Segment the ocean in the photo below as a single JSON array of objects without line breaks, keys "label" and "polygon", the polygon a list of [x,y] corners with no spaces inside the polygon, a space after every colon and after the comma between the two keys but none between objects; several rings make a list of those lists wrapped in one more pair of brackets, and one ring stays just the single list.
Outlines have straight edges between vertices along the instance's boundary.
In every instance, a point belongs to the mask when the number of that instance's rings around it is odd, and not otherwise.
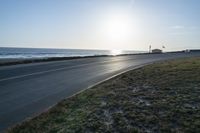
[{"label": "ocean", "polygon": [[129,54],[144,53],[141,51],[113,51],[115,52],[108,50],[96,50],[78,49],[57,49],[39,48],[22,48],[0,47],[0,59],[17,59],[24,58],[22,59],[33,58],[42,58],[59,57],[80,57],[89,56],[106,55],[112,55],[125,54]]}]

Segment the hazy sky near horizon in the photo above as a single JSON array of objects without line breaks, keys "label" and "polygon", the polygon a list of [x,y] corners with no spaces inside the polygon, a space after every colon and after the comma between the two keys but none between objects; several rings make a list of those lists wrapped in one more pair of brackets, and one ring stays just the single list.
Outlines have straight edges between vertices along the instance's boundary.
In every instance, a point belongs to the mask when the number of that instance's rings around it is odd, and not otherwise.
[{"label": "hazy sky near horizon", "polygon": [[177,50],[189,48],[200,48],[200,1],[198,0],[0,0],[0,47],[20,47],[65,48],[88,49],[111,49],[134,50],[148,50],[148,46],[151,44],[153,48],[161,48],[163,44],[167,50]]}]

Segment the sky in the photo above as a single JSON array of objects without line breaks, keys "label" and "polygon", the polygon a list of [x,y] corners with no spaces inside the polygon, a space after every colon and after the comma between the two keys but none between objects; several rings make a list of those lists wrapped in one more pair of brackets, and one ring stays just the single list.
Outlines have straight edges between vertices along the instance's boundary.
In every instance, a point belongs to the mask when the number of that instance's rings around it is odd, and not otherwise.
[{"label": "sky", "polygon": [[138,50],[147,51],[150,44],[154,48],[160,48],[164,45],[166,51],[174,50],[191,49],[200,48],[200,9],[200,0],[0,0],[0,47],[16,47],[51,48],[91,49],[103,49]]}]

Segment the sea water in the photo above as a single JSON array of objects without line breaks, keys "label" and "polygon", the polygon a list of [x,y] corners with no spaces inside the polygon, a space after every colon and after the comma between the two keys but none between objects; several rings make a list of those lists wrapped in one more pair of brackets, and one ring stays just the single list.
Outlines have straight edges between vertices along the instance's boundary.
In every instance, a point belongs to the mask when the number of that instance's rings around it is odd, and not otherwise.
[{"label": "sea water", "polygon": [[[18,58],[16,59],[25,58],[42,58],[59,57],[79,57],[90,56],[107,55],[113,55],[112,51],[108,50],[96,50],[78,49],[56,49],[38,48],[20,48],[0,47],[0,59],[13,59]],[[122,51],[118,54],[131,54],[142,53],[142,51]]]}]

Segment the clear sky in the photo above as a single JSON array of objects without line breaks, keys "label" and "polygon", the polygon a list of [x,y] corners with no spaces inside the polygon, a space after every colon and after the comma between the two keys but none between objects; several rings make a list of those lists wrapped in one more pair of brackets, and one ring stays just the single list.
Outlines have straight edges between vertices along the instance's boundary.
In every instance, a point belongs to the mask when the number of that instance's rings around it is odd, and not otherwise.
[{"label": "clear sky", "polygon": [[0,0],[0,47],[32,47],[55,48],[65,48],[88,49],[110,49],[133,50],[148,50],[148,46],[151,44],[153,48],[161,48],[163,44],[167,50],[177,50],[189,48],[200,48],[200,0]]}]

